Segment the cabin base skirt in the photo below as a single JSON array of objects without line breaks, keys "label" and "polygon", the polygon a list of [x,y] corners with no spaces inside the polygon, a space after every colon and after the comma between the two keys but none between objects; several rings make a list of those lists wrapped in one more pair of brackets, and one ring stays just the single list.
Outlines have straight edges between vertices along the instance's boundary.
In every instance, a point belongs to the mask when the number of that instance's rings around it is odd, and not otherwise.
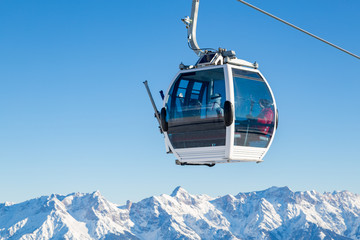
[{"label": "cabin base skirt", "polygon": [[265,154],[267,149],[247,147],[240,147],[234,146],[231,151],[227,151],[226,146],[219,146],[215,147],[209,147],[180,149],[176,149],[177,160],[177,164],[182,165],[211,165],[220,163],[241,162],[254,162],[258,163],[263,161],[262,159]]}]

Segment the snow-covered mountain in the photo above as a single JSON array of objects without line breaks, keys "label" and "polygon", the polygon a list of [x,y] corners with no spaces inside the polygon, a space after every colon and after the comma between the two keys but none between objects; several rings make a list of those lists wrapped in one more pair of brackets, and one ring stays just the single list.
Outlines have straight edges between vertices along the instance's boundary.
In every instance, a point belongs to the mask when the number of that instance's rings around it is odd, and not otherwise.
[{"label": "snow-covered mountain", "polygon": [[114,239],[283,239],[360,239],[360,196],[346,191],[320,194],[314,191],[298,192],[293,192],[287,187],[279,188],[273,187],[263,191],[244,193],[240,193],[235,196],[229,195],[215,198],[204,195],[192,195],[182,188],[178,186],[171,195],[154,196],[135,203],[128,202],[125,206],[119,206],[108,201],[98,192],[87,194],[74,193],[66,196],[56,195],[34,199],[18,204],[5,203],[0,205],[0,240],[11,239]]}]

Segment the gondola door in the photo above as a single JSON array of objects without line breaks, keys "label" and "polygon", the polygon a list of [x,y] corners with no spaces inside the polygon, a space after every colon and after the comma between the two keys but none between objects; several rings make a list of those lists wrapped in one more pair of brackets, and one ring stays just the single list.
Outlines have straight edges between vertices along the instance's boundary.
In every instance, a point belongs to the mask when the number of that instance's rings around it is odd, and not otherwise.
[{"label": "gondola door", "polygon": [[[166,118],[168,129],[166,134],[170,147],[175,154],[182,152],[187,149],[195,149],[214,148],[221,147],[225,150],[226,138],[226,129],[224,121],[224,103],[226,100],[226,88],[224,72],[225,66],[220,66],[201,69],[182,71],[177,76],[169,90],[165,100]],[[181,154],[178,154],[178,157],[181,161]],[[223,155],[221,159],[226,158]]]}]

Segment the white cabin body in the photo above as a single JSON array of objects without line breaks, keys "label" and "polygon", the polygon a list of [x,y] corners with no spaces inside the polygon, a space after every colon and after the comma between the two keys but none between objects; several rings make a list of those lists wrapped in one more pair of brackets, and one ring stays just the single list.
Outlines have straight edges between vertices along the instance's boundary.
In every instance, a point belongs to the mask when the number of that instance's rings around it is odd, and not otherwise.
[{"label": "white cabin body", "polygon": [[167,151],[175,155],[177,164],[186,165],[213,165],[217,163],[240,162],[262,162],[274,138],[277,126],[277,108],[273,93],[267,81],[257,68],[257,64],[253,64],[233,57],[228,57],[224,54],[213,53],[209,56],[203,55],[194,67],[181,65],[180,68],[188,68],[179,71],[172,81],[165,95],[161,117]]}]

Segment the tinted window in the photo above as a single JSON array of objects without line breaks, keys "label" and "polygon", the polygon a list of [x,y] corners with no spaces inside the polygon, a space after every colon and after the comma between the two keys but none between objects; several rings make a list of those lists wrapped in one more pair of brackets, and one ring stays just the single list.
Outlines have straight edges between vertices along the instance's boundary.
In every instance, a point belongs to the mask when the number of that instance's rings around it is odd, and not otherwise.
[{"label": "tinted window", "polygon": [[262,78],[258,73],[243,70],[233,69],[235,106],[235,139],[234,144],[238,146],[267,147],[274,130],[274,122],[275,114],[272,96],[266,84]]},{"label": "tinted window", "polygon": [[217,146],[225,145],[225,127],[223,117],[223,105],[226,99],[225,94],[224,72],[222,67],[217,69],[196,71],[189,73],[185,73],[179,76],[172,86],[166,106],[167,110],[167,118],[169,125],[168,135],[174,148],[189,148],[194,147]]}]

